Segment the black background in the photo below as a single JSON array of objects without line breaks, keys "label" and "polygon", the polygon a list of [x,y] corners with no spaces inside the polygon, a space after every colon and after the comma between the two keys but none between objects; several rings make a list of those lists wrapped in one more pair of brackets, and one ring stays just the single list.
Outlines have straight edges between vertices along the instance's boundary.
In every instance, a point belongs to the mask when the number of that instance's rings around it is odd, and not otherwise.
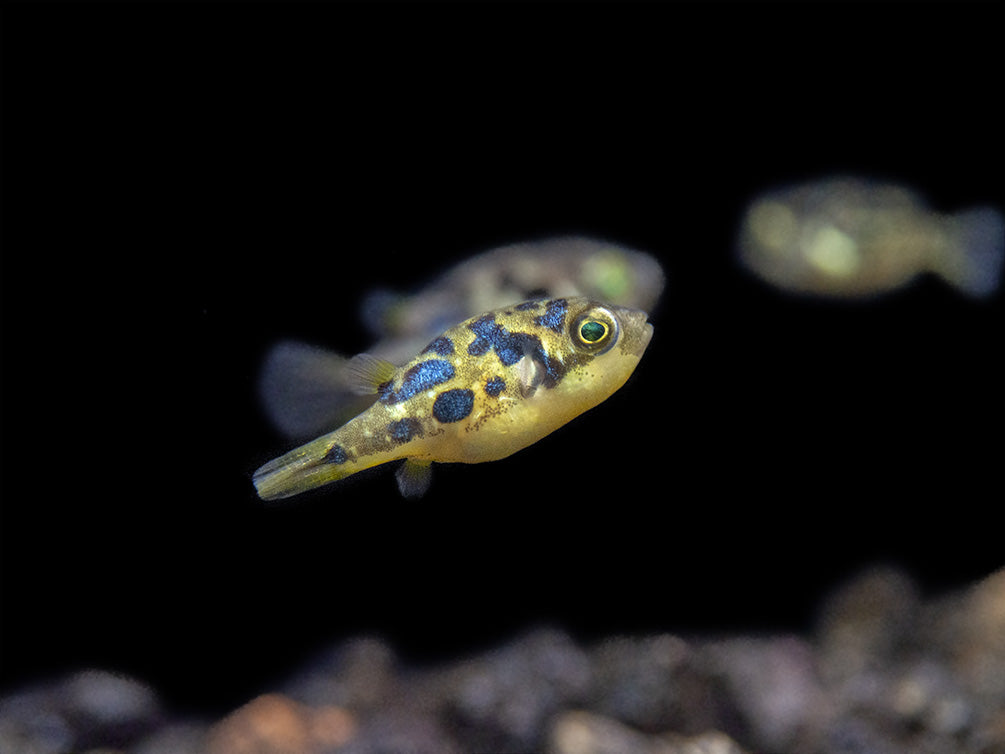
[{"label": "black background", "polygon": [[[320,648],[359,631],[388,636],[408,661],[431,662],[490,645],[541,621],[563,626],[585,641],[611,632],[807,630],[821,595],[868,563],[903,564],[930,594],[967,584],[1002,564],[1005,379],[1003,296],[975,303],[934,278],[865,305],[813,302],[775,292],[734,266],[731,247],[743,206],[765,188],[842,172],[890,178],[920,190],[939,210],[1005,203],[1003,5],[934,5],[169,6],[7,7],[3,12],[2,644],[0,686],[5,689],[81,666],[109,667],[148,679],[179,708],[220,712],[279,682]],[[649,351],[630,383],[601,407],[512,458],[489,465],[441,467],[421,503],[402,501],[387,470],[278,506],[263,506],[249,483],[252,470],[289,446],[267,426],[253,396],[257,368],[269,343],[288,335],[352,353],[369,345],[356,314],[361,295],[377,284],[411,290],[462,257],[504,243],[569,232],[605,237],[657,254],[669,275]]]}]

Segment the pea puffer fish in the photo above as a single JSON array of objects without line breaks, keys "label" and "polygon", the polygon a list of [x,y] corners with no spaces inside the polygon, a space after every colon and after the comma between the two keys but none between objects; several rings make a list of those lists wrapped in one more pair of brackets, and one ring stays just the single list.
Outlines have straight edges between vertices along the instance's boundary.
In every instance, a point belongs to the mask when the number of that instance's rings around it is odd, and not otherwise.
[{"label": "pea puffer fish", "polygon": [[925,272],[935,273],[966,294],[977,298],[991,295],[997,289],[1005,256],[1005,226],[1000,212],[987,206],[946,215],[931,210],[917,194],[903,187],[870,180],[849,177],[829,179],[765,194],[754,202],[745,214],[738,244],[739,259],[762,279],[786,290],[830,297],[851,298],[867,297],[901,287]]},{"label": "pea puffer fish", "polygon": [[[651,255],[608,241],[580,236],[565,236],[508,244],[470,257],[442,272],[419,290],[410,294],[376,291],[363,302],[361,315],[364,325],[379,338],[366,353],[400,366],[444,329],[472,316],[521,300],[580,296],[620,306],[652,312],[662,293],[665,277],[659,262]],[[292,340],[275,343],[266,356],[259,380],[260,403],[272,424],[292,441],[302,441],[337,427],[363,411],[373,399],[354,392],[350,357],[321,347]]]},{"label": "pea puffer fish", "polygon": [[645,312],[576,297],[533,300],[481,314],[451,328],[432,340],[417,357],[400,367],[365,354],[351,361],[360,386],[377,395],[374,404],[343,426],[261,466],[252,477],[260,498],[270,500],[291,496],[346,477],[373,466],[405,459],[397,474],[399,490],[407,497],[420,497],[429,485],[431,462],[477,463],[502,459],[530,445],[616,393],[634,371],[654,332]]}]

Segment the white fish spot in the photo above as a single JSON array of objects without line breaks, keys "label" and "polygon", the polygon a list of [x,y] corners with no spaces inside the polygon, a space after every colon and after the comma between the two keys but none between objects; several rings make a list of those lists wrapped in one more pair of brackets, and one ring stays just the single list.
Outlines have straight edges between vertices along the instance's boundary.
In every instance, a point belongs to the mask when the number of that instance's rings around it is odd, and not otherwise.
[{"label": "white fish spot", "polygon": [[827,225],[815,232],[806,248],[806,258],[818,270],[833,277],[844,278],[855,274],[860,267],[861,257],[857,243],[849,236],[831,225]]}]

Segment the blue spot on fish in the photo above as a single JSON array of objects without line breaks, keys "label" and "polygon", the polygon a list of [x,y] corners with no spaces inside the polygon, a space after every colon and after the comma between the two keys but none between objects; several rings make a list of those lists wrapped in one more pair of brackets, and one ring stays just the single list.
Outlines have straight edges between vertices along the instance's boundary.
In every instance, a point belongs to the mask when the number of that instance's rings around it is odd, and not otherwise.
[{"label": "blue spot on fish", "polygon": [[434,402],[432,411],[435,418],[442,423],[448,423],[460,421],[467,417],[471,412],[473,407],[474,393],[469,389],[452,389],[439,394]]},{"label": "blue spot on fish", "polygon": [[477,320],[468,326],[478,337],[468,346],[468,355],[479,356],[484,355],[489,349],[495,349],[497,355],[504,366],[510,366],[540,346],[540,339],[535,336],[520,332],[510,333],[505,327],[498,325],[492,315],[488,315]]},{"label": "blue spot on fish", "polygon": [[514,308],[518,311],[525,311],[540,308],[541,302],[536,300],[534,301],[529,301],[519,304]]},{"label": "blue spot on fish", "polygon": [[421,424],[417,419],[411,418],[406,418],[390,423],[387,428],[392,440],[397,443],[403,443],[422,435],[422,429]]},{"label": "blue spot on fish", "polygon": [[557,333],[561,333],[564,325],[565,316],[567,309],[567,301],[564,299],[555,299],[547,303],[546,308],[546,313],[535,318],[535,322],[539,325],[547,328]]},{"label": "blue spot on fish", "polygon": [[453,366],[445,360],[433,359],[418,363],[406,371],[402,378],[401,387],[396,391],[392,390],[390,383],[382,384],[378,390],[380,401],[386,404],[395,404],[409,399],[417,394],[452,378],[455,372]]},{"label": "blue spot on fish", "polygon": [[491,314],[480,318],[468,326],[477,336],[468,347],[468,353],[473,356],[481,356],[493,348],[503,366],[512,366],[525,356],[541,363],[545,370],[543,384],[548,388],[554,387],[564,376],[566,369],[562,362],[550,357],[544,348],[539,337],[528,333],[508,331],[497,323]]},{"label": "blue spot on fish", "polygon": [[505,381],[502,377],[496,376],[491,378],[486,382],[485,391],[489,396],[496,397],[504,390],[506,385]]},{"label": "blue spot on fish", "polygon": [[323,459],[326,463],[340,464],[344,463],[349,459],[344,449],[339,444],[334,444],[325,455]]},{"label": "blue spot on fish", "polygon": [[449,338],[444,336],[439,336],[429,343],[422,353],[423,354],[432,352],[440,356],[448,356],[453,354],[455,350],[453,341]]}]

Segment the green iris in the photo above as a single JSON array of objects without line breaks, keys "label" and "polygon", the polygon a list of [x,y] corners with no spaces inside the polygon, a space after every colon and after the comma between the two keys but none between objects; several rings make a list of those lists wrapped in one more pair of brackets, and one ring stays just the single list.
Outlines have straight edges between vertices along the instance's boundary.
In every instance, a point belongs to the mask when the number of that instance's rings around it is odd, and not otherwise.
[{"label": "green iris", "polygon": [[587,321],[580,327],[580,334],[584,341],[592,343],[596,342],[603,338],[606,334],[608,329],[606,325],[600,322],[594,321]]}]

